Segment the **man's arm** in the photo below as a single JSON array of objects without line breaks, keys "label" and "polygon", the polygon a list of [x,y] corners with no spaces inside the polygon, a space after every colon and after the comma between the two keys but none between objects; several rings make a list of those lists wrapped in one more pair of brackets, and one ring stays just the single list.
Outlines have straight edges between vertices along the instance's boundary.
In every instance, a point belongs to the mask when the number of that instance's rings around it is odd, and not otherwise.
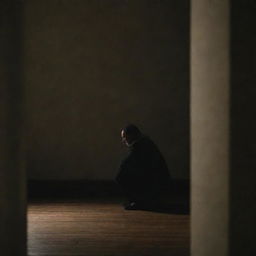
[{"label": "man's arm", "polygon": [[135,179],[136,175],[137,172],[138,174],[136,159],[134,152],[131,151],[128,155],[121,163],[118,170],[118,175],[116,176],[116,180],[119,184],[126,183],[130,183]]}]

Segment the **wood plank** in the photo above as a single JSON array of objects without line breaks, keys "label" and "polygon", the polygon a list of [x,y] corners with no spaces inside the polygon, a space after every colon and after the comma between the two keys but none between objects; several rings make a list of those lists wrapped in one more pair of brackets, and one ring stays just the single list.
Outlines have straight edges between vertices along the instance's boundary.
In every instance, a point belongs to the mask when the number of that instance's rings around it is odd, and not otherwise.
[{"label": "wood plank", "polygon": [[163,256],[167,255],[182,256],[189,256],[189,215],[168,214],[164,213],[145,211],[125,211],[118,201],[108,200],[99,200],[67,201],[63,200],[59,202],[50,201],[42,202],[30,202],[28,209],[28,250],[30,256],[82,255],[97,256]]}]

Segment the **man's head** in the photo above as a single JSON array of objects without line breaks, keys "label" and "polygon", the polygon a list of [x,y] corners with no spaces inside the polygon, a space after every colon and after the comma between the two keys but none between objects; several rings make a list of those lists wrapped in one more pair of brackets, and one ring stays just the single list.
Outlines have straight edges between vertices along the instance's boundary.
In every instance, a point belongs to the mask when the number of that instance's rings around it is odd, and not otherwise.
[{"label": "man's head", "polygon": [[129,146],[134,142],[139,139],[142,135],[142,134],[139,129],[135,125],[131,124],[129,125],[128,125],[121,130],[121,134],[122,142],[128,146]]}]

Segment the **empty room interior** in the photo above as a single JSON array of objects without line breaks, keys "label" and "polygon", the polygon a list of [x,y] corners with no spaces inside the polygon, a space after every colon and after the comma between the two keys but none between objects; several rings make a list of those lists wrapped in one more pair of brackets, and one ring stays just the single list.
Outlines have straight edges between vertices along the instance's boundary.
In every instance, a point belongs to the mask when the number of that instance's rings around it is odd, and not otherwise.
[{"label": "empty room interior", "polygon": [[[188,200],[189,161],[189,13],[188,2],[147,1],[29,1],[25,4],[24,39],[24,51],[28,134],[27,155],[28,195],[28,255],[169,255],[173,253],[177,255],[189,255],[189,214],[178,209],[178,203],[183,209]],[[118,172],[119,164],[127,150],[121,142],[120,130],[129,123],[134,123],[157,144],[167,162],[171,176],[180,182],[186,191],[177,191],[178,197],[167,203],[176,207],[174,213],[146,211],[125,211],[122,205],[122,199],[114,180]]]},{"label": "empty room interior", "polygon": [[[0,256],[86,256],[254,256],[256,252],[253,236],[255,211],[255,177],[256,127],[255,84],[256,4],[254,0],[239,1],[197,0],[2,0],[0,4],[0,99],[1,103],[0,184]],[[170,183],[156,195],[153,184],[144,205],[130,200],[127,208],[127,195],[117,178],[127,160],[143,140],[148,143],[143,152],[149,152],[150,145],[156,145],[168,170]],[[130,144],[127,125],[139,127],[140,133]],[[144,177],[139,189],[147,188],[151,175],[149,170]],[[133,189],[137,187],[135,174],[128,185]],[[145,162],[155,163],[148,154]]]}]

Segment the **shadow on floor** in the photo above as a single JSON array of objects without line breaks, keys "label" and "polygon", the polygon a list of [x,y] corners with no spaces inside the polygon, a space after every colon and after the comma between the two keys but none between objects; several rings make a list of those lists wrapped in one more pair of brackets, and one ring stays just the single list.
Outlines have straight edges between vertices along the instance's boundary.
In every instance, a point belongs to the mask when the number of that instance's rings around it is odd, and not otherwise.
[{"label": "shadow on floor", "polygon": [[169,205],[154,207],[143,207],[141,210],[153,212],[169,214],[185,215],[189,215],[190,211],[190,208],[188,204],[167,204]]}]

